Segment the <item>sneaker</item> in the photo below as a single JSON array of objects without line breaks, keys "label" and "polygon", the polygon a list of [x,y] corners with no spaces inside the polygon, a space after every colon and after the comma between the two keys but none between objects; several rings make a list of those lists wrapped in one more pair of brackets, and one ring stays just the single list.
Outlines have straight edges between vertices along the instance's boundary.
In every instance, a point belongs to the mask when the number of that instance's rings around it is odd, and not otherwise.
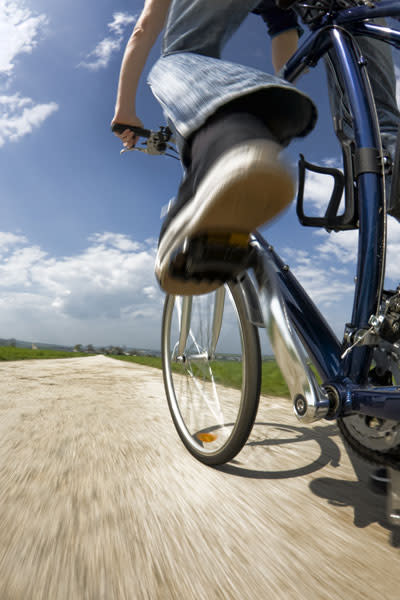
[{"label": "sneaker", "polygon": [[[208,293],[220,286],[223,281],[213,277],[202,280],[189,278],[177,278],[174,274],[173,261],[179,254],[179,250],[192,239],[206,234],[249,234],[259,227],[272,219],[291,203],[294,193],[294,182],[290,171],[279,157],[281,147],[272,139],[246,139],[222,152],[215,161],[210,164],[202,176],[198,166],[194,169],[189,168],[187,176],[179,189],[177,200],[162,227],[156,260],[155,274],[163,290],[170,294],[181,295],[192,295]],[[205,159],[210,163],[210,156]]]}]

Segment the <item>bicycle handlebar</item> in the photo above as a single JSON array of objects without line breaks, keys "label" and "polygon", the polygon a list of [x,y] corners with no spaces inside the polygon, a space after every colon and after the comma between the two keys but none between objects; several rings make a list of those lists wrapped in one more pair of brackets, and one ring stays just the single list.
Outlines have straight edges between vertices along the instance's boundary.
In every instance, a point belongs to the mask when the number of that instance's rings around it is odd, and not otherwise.
[{"label": "bicycle handlebar", "polygon": [[140,137],[149,138],[151,134],[151,130],[142,128],[137,126],[126,125],[118,123],[116,123],[112,125],[111,129],[113,133],[117,133],[121,134],[127,129],[131,131],[136,135]]},{"label": "bicycle handlebar", "polygon": [[176,152],[175,148],[168,143],[169,142],[175,143],[172,137],[172,132],[169,127],[161,126],[158,131],[154,131],[136,126],[122,124],[120,123],[114,123],[111,128],[112,132],[117,133],[122,133],[127,129],[133,132],[136,136],[145,138],[147,141],[143,143],[145,148],[140,148],[134,147],[120,151],[123,152],[133,150],[140,151],[152,155],[165,155],[177,158],[174,156],[166,153],[168,149]]}]

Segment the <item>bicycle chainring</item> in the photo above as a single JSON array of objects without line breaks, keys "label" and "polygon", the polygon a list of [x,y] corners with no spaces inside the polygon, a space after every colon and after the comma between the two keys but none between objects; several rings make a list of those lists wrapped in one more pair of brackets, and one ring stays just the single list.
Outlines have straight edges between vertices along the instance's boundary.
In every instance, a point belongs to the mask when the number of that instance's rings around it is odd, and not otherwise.
[{"label": "bicycle chainring", "polygon": [[[343,438],[356,453],[369,462],[390,467],[400,471],[400,423],[389,419],[381,419],[359,414],[338,418],[337,423]],[[380,346],[375,349],[374,358],[378,370],[383,373],[385,378],[390,373],[394,385],[400,385],[400,347],[396,344],[390,344],[383,341]]]}]

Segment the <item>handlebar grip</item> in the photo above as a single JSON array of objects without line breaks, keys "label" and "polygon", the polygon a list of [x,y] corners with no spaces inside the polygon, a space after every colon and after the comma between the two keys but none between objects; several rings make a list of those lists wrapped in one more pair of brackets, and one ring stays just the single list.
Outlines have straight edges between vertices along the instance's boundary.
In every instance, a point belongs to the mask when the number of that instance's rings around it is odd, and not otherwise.
[{"label": "handlebar grip", "polygon": [[135,133],[135,135],[146,138],[149,138],[151,134],[151,130],[145,129],[137,126],[127,125],[119,123],[114,123],[111,127],[112,132],[115,133],[122,133],[127,129]]}]

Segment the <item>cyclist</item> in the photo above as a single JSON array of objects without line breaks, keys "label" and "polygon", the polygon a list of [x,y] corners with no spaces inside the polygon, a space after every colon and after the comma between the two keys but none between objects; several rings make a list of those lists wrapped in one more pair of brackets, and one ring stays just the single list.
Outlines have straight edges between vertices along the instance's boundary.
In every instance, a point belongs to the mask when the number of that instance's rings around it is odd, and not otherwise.
[{"label": "cyclist", "polygon": [[[294,192],[294,184],[290,172],[280,157],[280,151],[292,138],[307,135],[315,125],[317,111],[310,98],[282,79],[255,69],[220,60],[220,54],[224,45],[251,11],[260,14],[268,26],[272,39],[272,58],[277,72],[295,50],[300,33],[295,12],[282,10],[271,0],[220,0],[216,4],[206,0],[147,0],[127,45],[122,63],[113,123],[143,126],[136,114],[134,102],[140,76],[155,40],[165,25],[162,55],[153,67],[149,79],[150,86],[175,134],[185,172],[177,197],[161,228],[156,264],[156,275],[164,291],[179,294],[206,293],[218,285],[211,282],[174,279],[170,274],[171,261],[184,240],[206,232],[224,231],[236,233],[249,233],[274,217],[291,202]],[[381,127],[386,126],[392,144],[396,123],[394,66],[385,54],[385,64],[376,62],[374,94],[383,107],[380,113]],[[138,140],[130,130],[118,134],[126,147],[132,147]]]}]

